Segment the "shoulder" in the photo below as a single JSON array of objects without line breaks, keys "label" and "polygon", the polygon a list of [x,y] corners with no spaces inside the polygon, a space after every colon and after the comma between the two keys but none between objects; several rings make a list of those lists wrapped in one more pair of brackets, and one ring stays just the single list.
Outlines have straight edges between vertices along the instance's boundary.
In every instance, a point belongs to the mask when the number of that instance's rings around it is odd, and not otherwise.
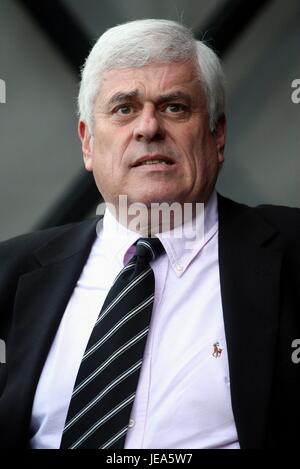
[{"label": "shoulder", "polygon": [[61,241],[68,244],[81,233],[85,233],[90,227],[95,225],[97,219],[91,219],[78,222],[54,227],[25,234],[20,235],[1,242],[0,243],[0,264],[6,267],[11,266],[22,265],[31,254],[43,247],[49,245],[54,241],[55,245],[59,246]]},{"label": "shoulder", "polygon": [[67,231],[75,225],[73,224],[68,224],[47,229],[36,231],[30,233],[19,235],[1,242],[0,243],[0,258],[3,259],[3,257],[18,257],[21,255],[25,255],[37,249],[56,237]]},{"label": "shoulder", "polygon": [[265,221],[272,225],[279,235],[283,243],[288,247],[295,249],[299,252],[300,244],[300,209],[298,208],[282,206],[270,205],[260,205],[255,208],[256,210]]},{"label": "shoulder", "polygon": [[267,204],[262,204],[254,207],[239,203],[218,194],[219,212],[219,216],[223,219],[227,220],[229,218],[233,219],[238,222],[247,224],[247,220],[251,220],[252,224],[258,224],[262,222],[270,227],[275,231],[280,234],[281,238],[297,240],[299,243],[300,237],[300,208],[291,207]]},{"label": "shoulder", "polygon": [[300,225],[300,208],[289,207],[285,206],[273,205],[260,205],[255,208],[260,215],[275,226],[275,227],[281,231],[283,230],[288,231],[298,231],[299,235]]}]

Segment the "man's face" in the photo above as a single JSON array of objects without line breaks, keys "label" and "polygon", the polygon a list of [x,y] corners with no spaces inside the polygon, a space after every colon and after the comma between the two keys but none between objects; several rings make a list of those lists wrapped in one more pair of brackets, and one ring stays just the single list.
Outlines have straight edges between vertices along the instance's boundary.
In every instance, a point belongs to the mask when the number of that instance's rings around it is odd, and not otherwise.
[{"label": "man's face", "polygon": [[117,204],[119,194],[128,195],[128,203],[140,202],[148,205],[152,202],[205,202],[213,189],[223,156],[225,133],[225,122],[222,118],[213,134],[210,130],[206,99],[198,78],[198,70],[193,60],[188,62],[165,64],[151,64],[143,67],[108,71],[104,73],[101,88],[95,103],[93,135],[90,135],[84,122],[79,122],[79,132],[82,143],[85,166],[88,171],[92,171],[98,188],[106,202]]}]

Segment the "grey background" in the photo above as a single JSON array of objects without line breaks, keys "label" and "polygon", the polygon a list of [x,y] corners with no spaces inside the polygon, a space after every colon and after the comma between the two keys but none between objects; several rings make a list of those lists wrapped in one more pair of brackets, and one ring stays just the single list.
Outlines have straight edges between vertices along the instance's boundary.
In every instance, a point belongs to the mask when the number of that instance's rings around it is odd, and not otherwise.
[{"label": "grey background", "polygon": [[[78,87],[74,74],[24,9],[14,0],[0,0],[0,78],[6,81],[6,104],[0,104],[0,182],[1,186],[0,220],[0,239],[4,239],[33,229],[51,205],[58,200],[73,179],[83,168],[79,141],[77,137],[76,98]],[[224,195],[249,204],[270,203],[300,207],[300,159],[299,144],[300,104],[293,104],[291,100],[291,82],[300,76],[300,0],[274,0],[250,25],[223,60],[227,81],[227,103],[228,137],[226,147],[226,161],[218,181],[218,190]],[[181,20],[188,26],[198,30],[224,0],[176,0],[63,0],[93,41],[107,28],[121,22],[147,17],[166,18]]]}]

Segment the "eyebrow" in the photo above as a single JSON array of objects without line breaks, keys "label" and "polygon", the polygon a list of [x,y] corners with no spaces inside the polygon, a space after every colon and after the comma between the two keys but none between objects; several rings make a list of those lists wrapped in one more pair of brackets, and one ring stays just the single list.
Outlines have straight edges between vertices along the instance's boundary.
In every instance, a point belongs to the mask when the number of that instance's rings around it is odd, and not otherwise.
[{"label": "eyebrow", "polygon": [[[109,99],[108,104],[110,106],[129,100],[131,100],[140,96],[140,92],[136,89],[128,92],[118,92],[116,93]],[[192,100],[191,99],[190,95],[185,93],[181,91],[175,91],[177,92],[166,93],[168,94],[159,95],[157,99],[155,100],[158,104],[162,102],[166,102],[175,101],[181,99],[182,99],[189,102]]]},{"label": "eyebrow", "polygon": [[176,91],[178,92],[173,92],[165,94],[159,96],[157,101],[160,103],[161,102],[167,102],[179,100],[184,100],[190,102],[191,100],[191,99],[190,95],[185,93],[181,91]]},{"label": "eyebrow", "polygon": [[118,103],[123,102],[127,100],[131,100],[132,98],[136,98],[139,94],[138,90],[131,90],[133,91],[125,92],[118,92],[116,93],[109,99],[108,104],[110,106]]}]

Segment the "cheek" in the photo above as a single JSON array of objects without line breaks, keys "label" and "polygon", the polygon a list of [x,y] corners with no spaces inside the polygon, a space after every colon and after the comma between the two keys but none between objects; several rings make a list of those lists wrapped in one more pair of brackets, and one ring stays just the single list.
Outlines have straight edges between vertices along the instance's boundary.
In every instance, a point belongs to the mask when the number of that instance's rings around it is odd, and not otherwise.
[{"label": "cheek", "polygon": [[218,163],[218,155],[215,143],[210,135],[206,135],[200,134],[197,138],[193,138],[188,147],[188,143],[186,148],[187,152],[186,155],[187,162],[189,169],[189,175],[191,179],[196,180],[201,180],[205,177],[209,177],[217,171]]},{"label": "cheek", "polygon": [[124,140],[117,136],[114,139],[107,135],[102,136],[97,138],[97,142],[95,142],[93,154],[93,168],[94,176],[100,186],[109,190],[110,186],[113,192],[118,185],[123,186],[127,177],[126,166],[123,160],[123,156],[126,149],[123,144]]},{"label": "cheek", "polygon": [[194,175],[195,176],[196,176],[196,172],[199,167],[202,167],[203,163],[203,143],[201,139],[201,135],[196,137],[194,135],[191,139],[186,138],[186,144],[184,148],[186,155],[187,164],[189,165],[190,169]]},{"label": "cheek", "polygon": [[94,169],[96,166],[98,170],[101,166],[105,167],[109,164],[111,164],[112,157],[111,156],[110,152],[111,148],[109,144],[109,141],[103,132],[102,133],[98,133],[97,137],[95,137],[95,139],[93,147],[93,157]]},{"label": "cheek", "polygon": [[114,128],[107,129],[102,129],[100,133],[98,131],[96,143],[94,150],[94,157],[100,159],[106,163],[104,164],[109,164],[113,167],[114,165],[118,165],[122,159],[124,153],[126,148],[126,142],[127,142],[125,133],[120,130],[122,129]]},{"label": "cheek", "polygon": [[94,138],[94,151],[95,157],[100,156],[106,153],[109,146],[109,141],[108,136],[106,131],[105,133],[105,129],[101,129],[101,131],[99,128],[95,129]]}]

